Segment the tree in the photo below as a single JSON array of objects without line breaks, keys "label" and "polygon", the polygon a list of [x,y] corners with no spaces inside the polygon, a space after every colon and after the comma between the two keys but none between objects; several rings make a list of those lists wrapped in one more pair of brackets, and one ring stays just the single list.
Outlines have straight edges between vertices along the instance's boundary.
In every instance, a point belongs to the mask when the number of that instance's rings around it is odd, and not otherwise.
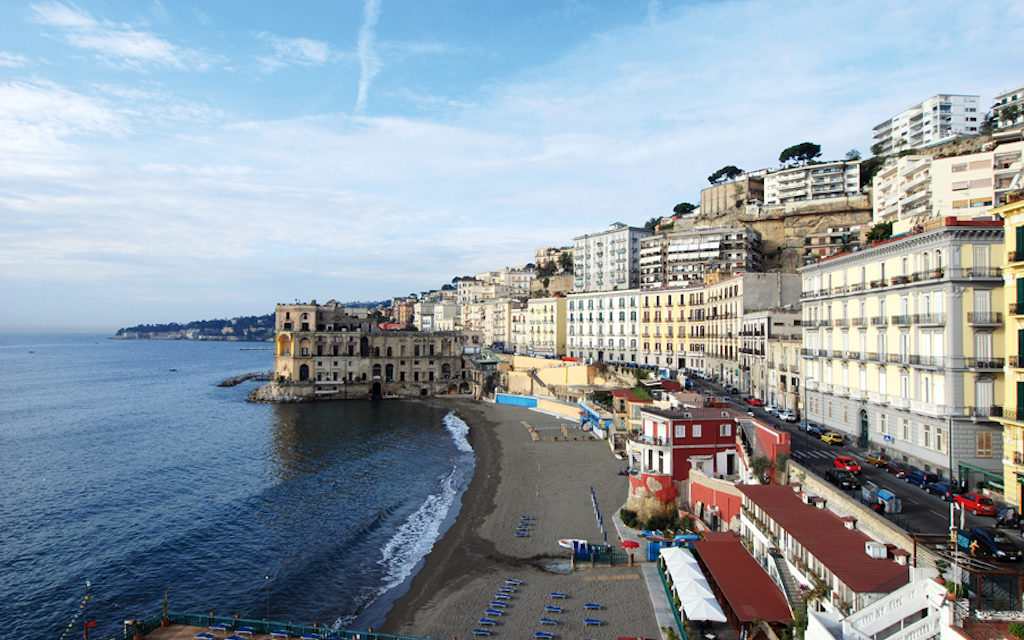
[{"label": "tree", "polygon": [[812,160],[821,156],[821,146],[810,142],[803,142],[796,145],[791,146],[783,150],[779,157],[779,161],[783,164],[794,163],[806,164]]},{"label": "tree", "polygon": [[717,184],[723,181],[732,180],[743,173],[743,170],[733,165],[727,165],[709,176],[708,179],[711,184]]},{"label": "tree", "polygon": [[873,226],[866,236],[868,242],[888,240],[892,233],[892,222],[882,222]]},{"label": "tree", "polygon": [[657,226],[661,219],[660,217],[651,217],[644,225],[645,230],[654,230]]},{"label": "tree", "polygon": [[880,142],[873,144],[870,149],[871,153],[875,156],[879,156],[883,155],[884,145]]},{"label": "tree", "polygon": [[673,212],[678,215],[682,215],[689,214],[697,208],[694,204],[687,202],[683,202],[678,204],[673,208]]},{"label": "tree", "polygon": [[854,148],[849,150],[846,154],[845,159],[850,162],[857,161],[861,160],[861,154],[858,150]]},{"label": "tree", "polygon": [[860,166],[860,185],[862,188],[871,184],[873,178],[882,167],[886,160],[885,156],[876,155],[862,162]]},{"label": "tree", "polygon": [[536,269],[535,275],[540,278],[546,278],[556,274],[557,268],[554,262],[549,260],[544,263]]},{"label": "tree", "polygon": [[561,252],[558,261],[559,266],[565,273],[573,273],[574,266],[573,255],[571,251]]}]

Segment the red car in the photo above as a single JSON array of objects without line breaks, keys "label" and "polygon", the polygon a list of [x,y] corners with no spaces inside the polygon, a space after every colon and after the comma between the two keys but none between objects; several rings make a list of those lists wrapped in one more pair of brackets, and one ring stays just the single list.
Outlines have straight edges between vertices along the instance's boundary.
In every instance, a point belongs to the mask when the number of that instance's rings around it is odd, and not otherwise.
[{"label": "red car", "polygon": [[753,406],[763,406],[763,402],[757,398],[753,397],[749,397],[747,400],[748,404],[752,405]]},{"label": "red car", "polygon": [[845,470],[858,475],[862,474],[862,469],[858,462],[849,456],[836,456],[833,462],[834,468]]},{"label": "red car", "polygon": [[969,511],[976,515],[994,516],[996,513],[995,505],[992,499],[973,493],[966,493],[953,496],[953,500],[965,510]]}]

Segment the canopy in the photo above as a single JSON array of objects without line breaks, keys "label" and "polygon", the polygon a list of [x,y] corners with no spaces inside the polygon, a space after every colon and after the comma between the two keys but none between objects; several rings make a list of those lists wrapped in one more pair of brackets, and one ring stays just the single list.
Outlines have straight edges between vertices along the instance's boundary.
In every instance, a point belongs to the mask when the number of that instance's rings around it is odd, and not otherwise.
[{"label": "canopy", "polygon": [[716,600],[696,560],[689,551],[674,546],[660,549],[660,554],[665,563],[672,580],[674,589],[680,601],[682,609],[688,619],[695,620],[707,620],[725,623],[726,618]]}]

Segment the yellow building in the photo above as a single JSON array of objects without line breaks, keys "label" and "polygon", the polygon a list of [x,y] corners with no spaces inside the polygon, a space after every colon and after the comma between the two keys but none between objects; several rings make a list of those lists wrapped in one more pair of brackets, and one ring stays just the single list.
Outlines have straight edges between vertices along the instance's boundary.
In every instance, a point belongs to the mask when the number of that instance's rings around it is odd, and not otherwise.
[{"label": "yellow building", "polygon": [[803,279],[803,368],[805,415],[811,421],[854,438],[861,446],[883,451],[898,460],[970,483],[973,488],[979,482],[1002,488],[1002,429],[996,418],[1002,409],[1004,352],[1002,314],[1003,222],[950,218],[929,220],[922,227],[860,251],[842,254],[799,269]]},{"label": "yellow building", "polygon": [[687,297],[693,287],[687,288],[671,288],[643,291],[641,298],[640,333],[640,364],[673,369],[692,368],[692,364],[687,364],[685,338],[687,323]]},{"label": "yellow building", "polygon": [[567,299],[563,296],[544,298],[531,298],[527,304],[527,352],[532,355],[561,356],[566,354],[566,317]]},{"label": "yellow building", "polygon": [[1021,357],[1024,353],[1024,199],[992,210],[1004,219],[1007,256],[1006,264],[1003,268],[1003,278],[1005,285],[1003,310],[1005,315],[1004,348],[1008,357],[1003,394],[1005,401],[1000,421],[1003,426],[1003,476],[1005,500],[1020,510],[1024,504],[1024,361]]}]

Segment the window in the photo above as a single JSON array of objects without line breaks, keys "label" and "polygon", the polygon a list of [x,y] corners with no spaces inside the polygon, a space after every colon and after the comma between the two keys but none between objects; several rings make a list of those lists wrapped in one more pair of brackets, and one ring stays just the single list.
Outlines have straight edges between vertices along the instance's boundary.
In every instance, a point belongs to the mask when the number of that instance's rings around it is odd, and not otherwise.
[{"label": "window", "polygon": [[675,427],[675,431],[674,438],[685,438],[685,424],[676,424]]},{"label": "window", "polygon": [[910,441],[910,426],[909,419],[905,418],[901,418],[901,439],[905,441]]},{"label": "window", "polygon": [[720,437],[731,437],[731,424],[720,424]]},{"label": "window", "polygon": [[926,448],[932,448],[932,426],[924,423],[922,431],[922,440],[921,445]]},{"label": "window", "polygon": [[702,435],[702,425],[698,424],[694,424],[691,429],[691,433],[693,438],[700,438]]},{"label": "window", "polygon": [[888,416],[883,412],[879,412],[879,419],[878,421],[880,433],[883,435],[889,435],[888,422]]},{"label": "window", "polygon": [[977,433],[977,457],[992,457],[993,453],[992,446],[992,433],[990,432],[985,431]]}]

